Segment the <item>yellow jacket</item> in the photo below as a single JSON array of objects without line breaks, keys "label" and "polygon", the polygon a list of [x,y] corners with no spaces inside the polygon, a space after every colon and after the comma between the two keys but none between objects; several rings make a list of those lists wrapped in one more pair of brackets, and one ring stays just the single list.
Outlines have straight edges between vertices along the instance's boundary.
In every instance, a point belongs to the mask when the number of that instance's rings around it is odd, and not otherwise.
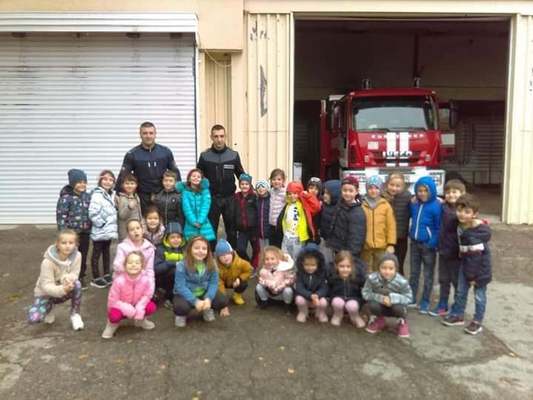
[{"label": "yellow jacket", "polygon": [[219,285],[218,285],[220,293],[225,293],[226,287],[232,288],[233,282],[238,278],[242,281],[241,282],[250,280],[251,275],[253,270],[249,262],[239,257],[235,251],[233,253],[233,259],[231,263],[227,266],[222,264],[217,257],[217,262],[219,273]]},{"label": "yellow jacket", "polygon": [[363,209],[365,213],[367,226],[365,246],[366,249],[384,249],[389,245],[395,245],[397,240],[396,223],[393,210],[390,204],[383,198],[379,198],[376,208],[372,209],[369,205],[367,201],[363,201]]}]

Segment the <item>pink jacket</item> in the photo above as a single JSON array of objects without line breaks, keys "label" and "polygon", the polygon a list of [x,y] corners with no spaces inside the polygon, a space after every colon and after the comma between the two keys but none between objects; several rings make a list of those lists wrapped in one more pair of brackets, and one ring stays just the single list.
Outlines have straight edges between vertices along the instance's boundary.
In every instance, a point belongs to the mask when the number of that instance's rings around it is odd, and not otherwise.
[{"label": "pink jacket", "polygon": [[269,269],[264,265],[260,270],[258,283],[268,289],[274,294],[280,293],[285,287],[289,287],[293,285],[295,281],[294,263],[292,259],[289,255],[284,255],[288,258],[287,261],[281,261],[276,267]]},{"label": "pink jacket", "polygon": [[149,276],[144,270],[140,275],[133,279],[126,273],[121,274],[114,279],[108,297],[108,309],[115,308],[121,311],[124,316],[131,319],[135,318],[140,319],[144,318],[144,313],[147,305],[151,299],[154,293],[154,287]]},{"label": "pink jacket", "polygon": [[155,288],[154,258],[155,248],[149,241],[145,239],[140,247],[138,247],[128,238],[126,238],[118,245],[115,258],[113,264],[115,275],[116,278],[124,273],[124,263],[127,255],[133,251],[141,251],[145,259],[144,272],[151,278],[152,284]]}]

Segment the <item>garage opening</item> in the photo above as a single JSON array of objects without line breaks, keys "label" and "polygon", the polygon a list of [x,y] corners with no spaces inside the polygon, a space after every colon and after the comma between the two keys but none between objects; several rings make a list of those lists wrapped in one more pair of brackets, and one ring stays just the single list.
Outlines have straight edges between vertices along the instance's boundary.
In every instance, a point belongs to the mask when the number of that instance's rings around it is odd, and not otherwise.
[{"label": "garage opening", "polygon": [[297,19],[295,23],[294,124],[294,161],[302,164],[302,178],[305,182],[310,176],[319,176],[321,172],[321,148],[324,144],[324,126],[321,127],[321,101],[333,95],[345,95],[354,90],[361,90],[363,81],[372,88],[410,88],[417,79],[421,88],[433,89],[440,105],[448,108],[453,116],[451,127],[445,113],[441,113],[440,130],[453,135],[455,143],[453,156],[439,159],[439,168],[446,170],[446,179],[459,177],[465,181],[469,191],[483,197],[482,214],[499,218],[501,211],[501,195],[504,163],[505,109],[508,71],[509,21],[483,18],[457,19],[440,19],[409,20],[357,19]]}]

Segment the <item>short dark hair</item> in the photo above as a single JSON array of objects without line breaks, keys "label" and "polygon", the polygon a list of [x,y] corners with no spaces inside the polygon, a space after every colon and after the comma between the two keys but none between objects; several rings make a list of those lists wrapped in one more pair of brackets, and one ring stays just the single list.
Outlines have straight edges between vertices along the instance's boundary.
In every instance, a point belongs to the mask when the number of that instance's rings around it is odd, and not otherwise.
[{"label": "short dark hair", "polygon": [[472,209],[474,213],[478,212],[480,207],[480,204],[477,198],[471,194],[466,193],[459,197],[459,198],[456,203],[456,207],[457,209],[461,208],[462,209],[467,208]]},{"label": "short dark hair", "polygon": [[274,179],[277,176],[282,176],[280,177],[284,180],[282,181],[286,181],[286,176],[285,172],[281,169],[279,168],[275,168],[277,169],[273,169],[270,174],[270,180]]},{"label": "short dark hair", "polygon": [[130,182],[132,181],[138,184],[138,180],[136,176],[131,173],[126,173],[128,174],[125,174],[122,180],[122,185],[126,182]]},{"label": "short dark hair", "polygon": [[466,187],[463,182],[458,179],[452,179],[445,183],[444,190],[445,193],[449,190],[453,189],[458,190],[462,193],[466,193]]},{"label": "short dark hair", "polygon": [[163,174],[162,178],[169,177],[174,178],[172,179],[177,180],[177,175],[174,171],[170,170],[167,169]]},{"label": "short dark hair", "polygon": [[226,131],[225,130],[224,126],[223,126],[219,124],[216,124],[212,126],[211,131],[211,135],[216,131],[222,130]]},{"label": "short dark hair", "polygon": [[154,127],[152,128],[156,129],[155,125],[151,122],[150,121],[146,121],[142,123],[141,124],[139,128],[140,131],[143,128],[149,128]]},{"label": "short dark hair", "polygon": [[149,214],[156,213],[161,220],[161,215],[159,210],[157,206],[152,204],[147,207],[144,213],[144,218],[146,218]]}]

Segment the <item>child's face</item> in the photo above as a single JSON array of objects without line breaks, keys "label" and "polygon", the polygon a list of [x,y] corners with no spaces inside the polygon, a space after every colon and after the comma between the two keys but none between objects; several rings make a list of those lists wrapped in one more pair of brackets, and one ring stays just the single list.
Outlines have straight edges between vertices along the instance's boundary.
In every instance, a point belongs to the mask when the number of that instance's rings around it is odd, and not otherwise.
[{"label": "child's face", "polygon": [[325,204],[330,204],[331,202],[331,196],[330,192],[326,189],[325,189],[323,194],[322,199]]},{"label": "child's face", "polygon": [[277,254],[271,251],[269,251],[265,253],[264,258],[264,266],[268,269],[275,267],[279,264],[280,261]]},{"label": "child's face", "polygon": [[167,239],[169,244],[173,247],[176,248],[180,246],[182,242],[182,237],[180,234],[176,233],[171,233],[173,234],[169,234]]},{"label": "child's face", "polygon": [[126,180],[123,184],[123,189],[126,194],[130,195],[136,192],[137,187],[137,183],[135,181],[131,180],[127,181]]},{"label": "child's face", "polygon": [[129,276],[136,276],[140,274],[143,268],[142,261],[141,257],[139,255],[135,254],[130,254],[127,258],[126,260],[125,269]]},{"label": "child's face", "polygon": [[176,180],[172,177],[170,177],[165,176],[162,180],[162,184],[165,191],[169,192],[173,190],[174,189],[176,184]]},{"label": "child's face", "polygon": [[386,280],[390,280],[395,276],[396,272],[396,267],[394,261],[390,260],[385,260],[379,267],[379,272],[382,277]]},{"label": "child's face", "polygon": [[87,187],[87,182],[85,181],[80,181],[76,183],[75,182],[74,188],[73,188],[76,193],[82,193],[86,191]]},{"label": "child's face", "polygon": [[423,185],[419,185],[421,186],[418,186],[416,194],[419,201],[420,200],[422,202],[427,202],[429,198],[429,192],[427,187]]},{"label": "child's face", "polygon": [[230,265],[233,260],[233,253],[227,253],[218,257],[218,260],[224,265]]},{"label": "child's face", "polygon": [[387,184],[387,190],[390,195],[395,196],[403,191],[405,187],[405,184],[402,179],[401,179],[397,177],[390,179]]},{"label": "child's face", "polygon": [[290,203],[295,203],[299,198],[299,197],[298,193],[294,192],[287,192],[287,197]]},{"label": "child's face", "polygon": [[344,201],[349,204],[353,203],[356,197],[358,192],[357,188],[353,185],[349,184],[346,184],[341,186],[341,194]]},{"label": "child's face", "polygon": [[75,235],[67,234],[62,234],[58,239],[56,243],[56,246],[58,251],[61,256],[66,257],[72,253],[76,247],[77,245],[76,241],[76,237]]},{"label": "child's face", "polygon": [[198,172],[193,172],[190,177],[190,183],[194,185],[199,185],[201,181],[202,177],[200,173]]},{"label": "child's face", "polygon": [[470,225],[477,217],[478,216],[478,212],[473,212],[475,211],[471,208],[465,207],[464,207],[457,208],[456,213],[459,222],[464,225]]},{"label": "child's face", "polygon": [[352,271],[352,266],[349,260],[345,259],[343,260],[337,264],[337,272],[339,276],[343,279],[347,278],[351,275]]},{"label": "child's face", "polygon": [[203,261],[206,259],[208,252],[208,248],[207,243],[202,240],[197,240],[192,244],[191,251],[192,256],[195,261]]},{"label": "child's face", "polygon": [[277,175],[273,177],[270,182],[272,187],[276,189],[279,189],[283,187],[285,182],[281,175]]},{"label": "child's face", "polygon": [[243,181],[239,181],[239,187],[242,192],[248,192],[250,189],[250,183],[247,181],[241,180]]},{"label": "child's face", "polygon": [[111,175],[107,174],[106,174],[101,178],[100,183],[101,187],[105,190],[108,191],[112,189],[114,185],[115,181],[115,180]]},{"label": "child's face", "polygon": [[380,193],[380,189],[377,187],[373,185],[367,187],[367,196],[372,199],[375,199],[379,197]]},{"label": "child's face", "polygon": [[314,257],[305,257],[303,261],[303,267],[305,272],[309,274],[311,274],[315,273],[318,267],[318,263],[316,258]]},{"label": "child's face", "polygon": [[268,189],[262,186],[260,188],[259,186],[256,190],[259,197],[266,197],[268,193]]},{"label": "child's face", "polygon": [[160,221],[159,215],[156,213],[154,212],[147,215],[146,216],[146,225],[148,229],[153,230],[157,229],[159,225]]},{"label": "child's face", "polygon": [[127,228],[128,230],[128,235],[130,239],[134,242],[137,242],[143,239],[143,231],[142,227],[140,223],[136,221],[129,223]]},{"label": "child's face", "polygon": [[464,194],[464,193],[457,189],[453,188],[451,188],[445,192],[445,200],[447,203],[452,205],[456,203],[460,196]]},{"label": "child's face", "polygon": [[319,196],[319,190],[317,186],[313,184],[309,185],[307,190],[308,190],[309,193],[317,197]]}]

